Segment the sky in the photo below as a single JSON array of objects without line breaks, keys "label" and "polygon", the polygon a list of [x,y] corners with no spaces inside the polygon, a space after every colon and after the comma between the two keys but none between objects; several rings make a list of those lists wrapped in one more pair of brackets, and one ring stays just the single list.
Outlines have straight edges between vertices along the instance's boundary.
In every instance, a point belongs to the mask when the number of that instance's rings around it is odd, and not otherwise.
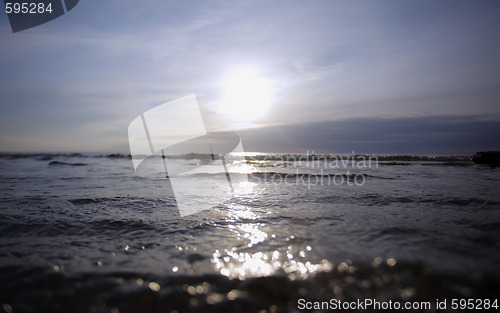
[{"label": "sky", "polygon": [[[6,13],[0,15],[0,152],[90,152],[129,153],[128,125],[143,113],[169,101],[195,94],[208,132],[231,130],[240,135],[246,151],[280,152],[304,152],[313,150],[336,153],[357,152],[364,153],[471,154],[476,151],[500,149],[500,5],[499,1],[336,1],[138,1],[118,0],[96,1],[81,0],[77,6],[59,18],[29,30],[12,33]],[[242,91],[238,73],[249,69],[255,79],[242,80],[251,89]],[[240,103],[239,116],[230,114],[233,103]]]}]

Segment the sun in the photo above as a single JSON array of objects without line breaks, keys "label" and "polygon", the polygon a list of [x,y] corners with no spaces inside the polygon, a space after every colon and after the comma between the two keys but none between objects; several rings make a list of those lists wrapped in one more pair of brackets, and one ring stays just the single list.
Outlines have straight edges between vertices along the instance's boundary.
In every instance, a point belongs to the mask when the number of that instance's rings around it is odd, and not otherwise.
[{"label": "sun", "polygon": [[222,87],[223,95],[220,104],[220,112],[225,115],[235,122],[251,122],[264,117],[271,106],[273,101],[272,93],[272,81],[261,74],[258,69],[251,67],[241,67],[230,72],[222,82]]}]

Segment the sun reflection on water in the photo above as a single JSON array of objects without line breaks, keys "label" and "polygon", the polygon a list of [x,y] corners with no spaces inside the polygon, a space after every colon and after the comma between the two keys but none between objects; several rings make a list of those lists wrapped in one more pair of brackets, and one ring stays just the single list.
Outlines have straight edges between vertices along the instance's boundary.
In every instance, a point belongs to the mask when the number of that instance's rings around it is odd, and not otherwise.
[{"label": "sun reflection on water", "polygon": [[[252,182],[240,182],[238,183],[233,185],[234,190],[233,191],[233,197],[238,198],[248,196],[254,193],[255,186],[256,184]],[[244,174],[248,173],[242,172],[240,173]]]},{"label": "sun reflection on water", "polygon": [[[270,239],[273,240],[279,240],[275,234],[269,234],[264,231],[266,224],[261,222],[261,216],[252,211],[249,207],[241,205],[232,205],[225,220],[230,231],[234,232],[238,240],[242,240],[244,243],[230,249],[225,249],[222,251],[218,249],[213,253],[212,262],[221,274],[230,278],[236,278],[243,279],[249,277],[268,276],[280,273],[284,273],[292,280],[299,278],[306,278],[317,272],[332,270],[333,266],[329,261],[323,260],[318,263],[311,262],[308,258],[308,254],[313,250],[311,246],[302,247],[295,245],[283,246],[277,249],[269,249],[272,245],[266,247],[265,242]],[[282,238],[284,242],[296,239],[293,235],[286,238]],[[256,248],[262,246],[260,250]],[[256,249],[261,251],[254,252]]]}]

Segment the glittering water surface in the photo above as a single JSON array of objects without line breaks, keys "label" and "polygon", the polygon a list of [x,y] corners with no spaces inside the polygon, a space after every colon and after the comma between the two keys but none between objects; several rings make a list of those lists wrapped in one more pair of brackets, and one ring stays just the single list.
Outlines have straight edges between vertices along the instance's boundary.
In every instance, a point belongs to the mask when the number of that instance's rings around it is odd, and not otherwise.
[{"label": "glittering water surface", "polygon": [[[157,311],[195,311],[205,306],[213,309],[257,311],[264,310],[293,311],[296,298],[314,294],[318,297],[354,298],[363,296],[409,299],[422,297],[427,287],[428,297],[455,294],[463,296],[480,295],[498,291],[500,264],[500,184],[499,169],[472,164],[467,158],[382,157],[370,164],[356,161],[295,159],[274,155],[252,155],[246,163],[234,164],[232,170],[242,175],[250,174],[248,182],[236,185],[233,199],[197,214],[180,217],[170,187],[161,168],[151,167],[138,176],[133,172],[131,160],[126,156],[72,155],[21,155],[5,154],[0,156],[0,298],[6,311],[68,311],[77,295],[84,298],[81,311]],[[207,185],[198,200],[202,201],[207,192],[218,192],[210,187],[210,176],[216,171],[207,166],[206,172],[193,173],[188,179],[206,181]],[[195,156],[181,158],[177,162],[200,162]],[[141,290],[147,294],[133,298]],[[485,278],[489,285],[483,288]]]}]

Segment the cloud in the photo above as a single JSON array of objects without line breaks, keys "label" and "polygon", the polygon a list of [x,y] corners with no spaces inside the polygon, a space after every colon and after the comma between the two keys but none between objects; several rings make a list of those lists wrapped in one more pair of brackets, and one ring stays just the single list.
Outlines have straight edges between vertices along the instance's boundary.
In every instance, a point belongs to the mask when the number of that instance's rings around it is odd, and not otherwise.
[{"label": "cloud", "polygon": [[431,117],[394,118],[357,118],[328,122],[284,125],[239,131],[244,147],[246,151],[285,152],[291,152],[304,153],[308,151],[342,153],[349,153],[353,150],[359,153],[427,154],[441,154],[472,155],[475,151],[500,149],[500,127],[497,121],[486,121],[474,116],[433,116]]}]

